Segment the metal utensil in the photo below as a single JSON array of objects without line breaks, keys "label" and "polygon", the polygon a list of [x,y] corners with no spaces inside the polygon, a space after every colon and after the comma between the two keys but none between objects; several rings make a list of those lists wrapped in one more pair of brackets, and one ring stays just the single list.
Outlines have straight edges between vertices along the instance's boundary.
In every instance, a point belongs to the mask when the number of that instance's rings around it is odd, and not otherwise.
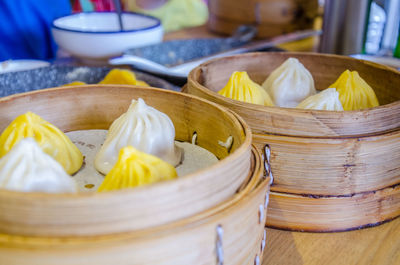
[{"label": "metal utensil", "polygon": [[124,31],[124,29],[122,19],[122,10],[120,0],[113,0],[115,7],[117,12],[119,25],[120,29],[120,31]]},{"label": "metal utensil", "polygon": [[182,63],[183,64],[173,65],[168,67],[150,60],[137,56],[126,54],[120,57],[110,59],[109,62],[112,65],[131,65],[135,68],[148,72],[165,76],[182,79],[186,78],[190,71],[202,63],[211,59],[243,53],[250,52],[273,47],[277,45],[321,34],[321,31],[311,30],[306,30],[279,36],[265,40],[256,41],[239,47],[200,58]]}]

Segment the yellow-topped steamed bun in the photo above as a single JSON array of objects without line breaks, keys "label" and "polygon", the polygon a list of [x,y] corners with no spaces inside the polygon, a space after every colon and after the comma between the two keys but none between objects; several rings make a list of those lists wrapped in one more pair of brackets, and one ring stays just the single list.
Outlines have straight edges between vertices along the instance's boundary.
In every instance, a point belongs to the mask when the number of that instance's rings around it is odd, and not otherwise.
[{"label": "yellow-topped steamed bun", "polygon": [[328,87],[335,87],[339,94],[339,98],[343,106],[343,110],[359,110],[379,106],[378,100],[373,90],[360,76],[357,71],[351,71],[347,70],[342,73],[335,83]]},{"label": "yellow-topped steamed bun", "polygon": [[61,164],[64,169],[68,174],[72,174],[76,172],[81,168],[83,161],[83,156],[79,150],[65,134],[55,126],[41,118],[41,117],[31,112],[28,112],[19,116],[13,121],[9,125],[3,132],[0,137],[0,157],[2,157],[10,151],[21,139],[29,137],[34,138],[44,152],[52,157]]},{"label": "yellow-topped steamed bun", "polygon": [[152,155],[141,152],[131,146],[127,146],[120,150],[118,159],[116,163],[109,173],[105,176],[104,180],[97,191],[108,191],[135,187],[153,183],[165,180],[175,179],[178,176],[174,167],[168,163]]},{"label": "yellow-topped steamed bun", "polygon": [[256,104],[268,106],[272,106],[274,105],[270,97],[266,91],[259,85],[251,80],[246,72],[241,72],[235,71],[231,76],[228,82],[218,93],[221,95],[232,99],[246,102]]},{"label": "yellow-topped steamed bun", "polygon": [[104,78],[103,80],[98,83],[101,84],[113,84],[130,85],[149,86],[146,82],[142,81],[136,79],[136,77],[135,73],[129,70],[121,69],[112,69]]},{"label": "yellow-topped steamed bun", "polygon": [[86,85],[86,83],[81,81],[73,81],[73,82],[62,85],[65,86],[73,86]]}]

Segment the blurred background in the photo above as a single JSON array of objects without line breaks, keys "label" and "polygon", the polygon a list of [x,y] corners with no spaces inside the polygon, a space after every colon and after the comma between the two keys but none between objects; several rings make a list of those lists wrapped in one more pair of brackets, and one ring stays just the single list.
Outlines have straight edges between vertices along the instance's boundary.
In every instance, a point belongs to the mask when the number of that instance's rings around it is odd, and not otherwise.
[{"label": "blurred background", "polygon": [[180,0],[27,0],[20,1],[3,0],[0,5],[0,61],[12,59],[28,59],[51,60],[71,56],[65,49],[59,49],[54,39],[51,29],[53,21],[57,18],[83,12],[117,12],[119,5],[123,12],[136,12],[152,16],[161,20],[164,33],[163,40],[231,36],[240,25],[251,25],[257,28],[256,39],[266,39],[296,31],[309,29],[322,30],[322,34],[315,37],[279,45],[280,48],[287,50],[310,51],[358,56],[362,55],[387,58],[400,57],[399,27],[400,23],[400,0],[359,0],[355,1],[337,0]]}]

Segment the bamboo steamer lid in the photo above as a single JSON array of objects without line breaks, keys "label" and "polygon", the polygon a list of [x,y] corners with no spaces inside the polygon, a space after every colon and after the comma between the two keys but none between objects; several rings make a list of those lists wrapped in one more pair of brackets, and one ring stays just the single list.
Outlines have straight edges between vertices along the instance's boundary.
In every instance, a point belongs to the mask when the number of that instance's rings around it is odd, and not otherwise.
[{"label": "bamboo steamer lid", "polygon": [[[56,194],[16,192],[0,189],[0,233],[41,236],[60,236],[97,235],[139,230],[161,225],[194,215],[216,205],[229,198],[235,193],[249,174],[251,145],[251,132],[242,119],[230,111],[215,104],[190,95],[154,88],[117,85],[89,85],[85,86],[53,88],[0,98],[0,130],[4,129],[15,117],[28,111],[34,112],[64,131],[95,129],[107,129],[112,121],[126,111],[132,99],[141,97],[150,105],[167,114],[175,124],[176,140],[191,141],[193,133],[197,132],[197,144],[215,154],[221,160],[210,167],[173,181],[169,181],[141,187],[131,190],[97,193]],[[219,145],[218,141],[225,141],[230,136],[234,137],[231,149]]]}]

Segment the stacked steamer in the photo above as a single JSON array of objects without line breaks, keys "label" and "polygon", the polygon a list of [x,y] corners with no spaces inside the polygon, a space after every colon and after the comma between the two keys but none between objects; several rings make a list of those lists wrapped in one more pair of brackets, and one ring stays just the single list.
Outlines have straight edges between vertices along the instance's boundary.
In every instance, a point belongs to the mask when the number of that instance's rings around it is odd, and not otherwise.
[{"label": "stacked steamer", "polygon": [[318,14],[318,0],[234,0],[216,0],[214,1],[209,1],[209,14],[208,27],[214,32],[226,34],[232,34],[240,25],[247,24],[255,25],[257,27],[258,37],[262,38],[276,36],[299,30],[309,29],[313,28],[314,20]]},{"label": "stacked steamer", "polygon": [[[244,118],[253,131],[253,142],[259,150],[267,154],[271,151],[271,163],[273,179],[267,222],[267,226],[293,230],[310,231],[341,231],[379,224],[397,217],[400,213],[400,72],[381,65],[342,56],[306,53],[253,53],[212,60],[196,68],[190,73],[186,89],[188,93],[200,96],[229,108]],[[297,58],[313,76],[316,90],[327,89],[346,70],[356,71],[373,88],[381,106],[361,110],[345,111],[331,111],[261,106],[231,99],[215,93],[223,88],[234,71],[246,71],[254,82],[262,84],[271,73],[290,57]]]},{"label": "stacked steamer", "polygon": [[[149,185],[112,191],[63,193],[26,192],[0,189],[0,260],[5,264],[87,264],[89,259],[92,264],[211,264],[226,262],[230,264],[253,264],[261,258],[265,243],[265,222],[270,180],[264,177],[260,154],[251,147],[251,132],[245,123],[235,114],[213,103],[189,95],[153,88],[117,85],[89,85],[85,86],[71,86],[49,89],[0,98],[0,126],[1,132],[19,115],[29,112],[35,113],[44,119],[43,123],[50,128],[54,125],[67,134],[81,130],[108,129],[111,123],[127,110],[132,100],[141,98],[149,105],[169,116],[175,128],[175,140],[193,143],[211,152],[220,160],[214,164],[185,176]],[[90,166],[87,160],[82,170]],[[30,113],[23,117],[36,117]],[[76,178],[80,171],[76,175],[67,177]],[[75,142],[81,146],[86,143]]]}]

